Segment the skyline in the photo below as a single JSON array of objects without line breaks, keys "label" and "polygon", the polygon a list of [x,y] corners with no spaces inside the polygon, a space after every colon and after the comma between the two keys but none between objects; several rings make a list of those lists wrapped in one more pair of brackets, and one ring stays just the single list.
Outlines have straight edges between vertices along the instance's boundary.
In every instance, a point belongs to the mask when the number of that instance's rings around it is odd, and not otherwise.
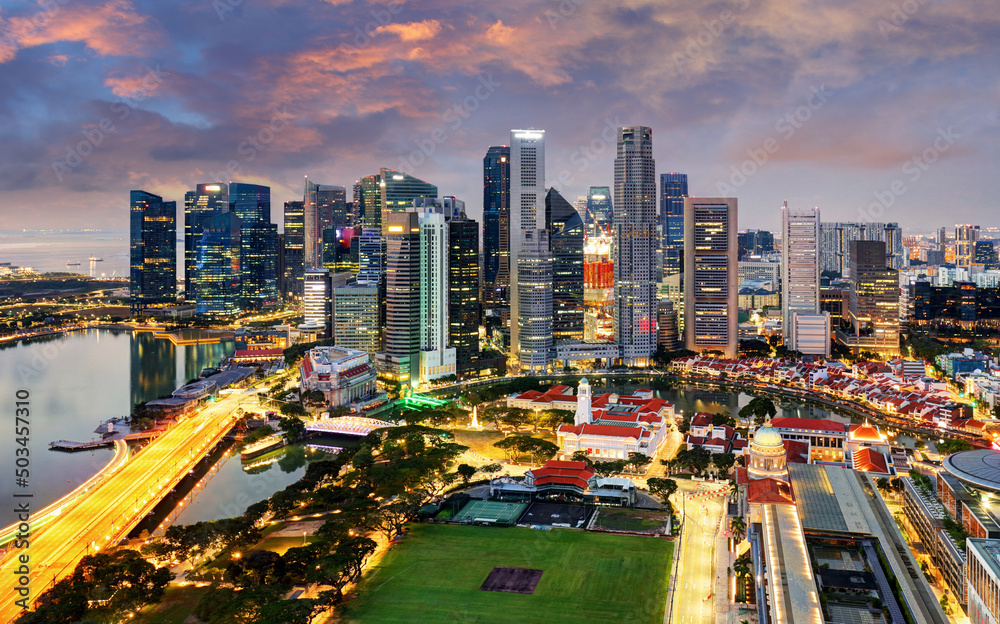
[{"label": "skyline", "polygon": [[1000,186],[992,172],[998,154],[996,93],[1000,80],[1000,7],[983,3],[930,4],[916,0],[873,7],[857,1],[836,7],[794,7],[744,0],[695,7],[676,2],[519,2],[501,7],[330,1],[299,6],[232,0],[164,5],[130,0],[77,3],[11,2],[0,16],[0,82],[3,87],[0,181],[5,213],[21,215],[7,228],[121,228],[127,213],[126,190],[142,189],[179,202],[198,182],[233,181],[271,185],[274,203],[300,199],[303,175],[321,184],[347,186],[382,167],[404,170],[467,202],[471,218],[482,222],[481,163],[488,147],[505,143],[511,128],[544,128],[547,140],[546,184],[570,199],[613,183],[614,133],[617,126],[652,126],[657,173],[687,172],[692,196],[739,196],[742,228],[780,229],[780,205],[819,206],[829,221],[898,221],[904,228],[939,216],[947,204],[949,223],[986,221]]}]

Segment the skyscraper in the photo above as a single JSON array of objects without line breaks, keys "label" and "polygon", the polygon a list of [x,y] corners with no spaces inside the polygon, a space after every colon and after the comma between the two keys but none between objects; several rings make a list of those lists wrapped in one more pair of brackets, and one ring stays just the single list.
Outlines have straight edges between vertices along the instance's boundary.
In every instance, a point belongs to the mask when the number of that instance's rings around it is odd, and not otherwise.
[{"label": "skyscraper", "polygon": [[303,297],[303,283],[305,267],[304,260],[304,201],[287,201],[284,205],[284,259],[285,269],[283,277],[282,296],[299,298]]},{"label": "skyscraper", "polygon": [[241,241],[241,220],[233,212],[225,212],[203,219],[201,223],[201,233],[197,247],[198,252],[196,270],[198,285],[196,295],[196,313],[200,315],[229,316],[240,313],[242,300]]},{"label": "skyscraper", "polygon": [[852,326],[847,342],[853,351],[868,350],[885,355],[897,355],[899,351],[899,272],[886,266],[886,243],[882,241],[851,241],[851,276],[850,321]]},{"label": "skyscraper", "polygon": [[438,193],[436,186],[403,172],[382,168],[379,175],[381,219],[383,234],[385,234],[389,214],[407,211],[412,206],[415,199],[422,197],[436,198]]},{"label": "skyscraper", "polygon": [[684,200],[688,195],[688,181],[687,174],[681,173],[662,173],[660,177],[660,245],[662,252],[662,272],[665,277],[683,272],[684,243]]},{"label": "skyscraper", "polygon": [[373,357],[381,349],[383,312],[380,303],[380,290],[377,284],[369,283],[351,283],[334,288],[333,336],[336,346],[364,351]]},{"label": "skyscraper", "polygon": [[[551,253],[549,249],[548,232],[542,228],[522,232],[522,244],[518,254],[517,273],[517,283],[520,312],[516,319],[519,337],[518,359],[521,370],[533,373],[542,373],[546,370],[553,345],[553,278]],[[513,329],[516,320],[512,317],[511,324]]]},{"label": "skyscraper", "polygon": [[303,298],[304,328],[316,333],[324,338],[332,336],[333,289],[330,270],[323,268],[307,270],[304,275],[304,293]]},{"label": "skyscraper", "polygon": [[479,223],[468,219],[464,213],[453,217],[449,225],[449,301],[448,305],[449,323],[448,344],[455,348],[457,368],[460,375],[473,367],[478,358],[480,350],[479,329],[481,322],[481,308],[479,298],[480,270],[479,265]]},{"label": "skyscraper", "polygon": [[656,270],[655,263],[657,219],[655,162],[652,156],[651,128],[644,126],[618,127],[613,216],[615,256],[615,294],[614,317],[615,339],[620,348],[625,365],[646,366],[656,349]]},{"label": "skyscraper", "polygon": [[241,307],[244,311],[259,310],[276,305],[278,300],[277,247],[277,226],[271,222],[270,207],[270,187],[241,183],[231,183],[229,187],[230,211],[240,219],[240,258],[242,298]]},{"label": "skyscraper", "polygon": [[553,338],[557,341],[571,341],[578,342],[583,340],[584,294],[584,223],[575,208],[553,188],[549,188],[545,201],[545,216],[553,267]]},{"label": "skyscraper", "polygon": [[696,352],[719,351],[729,358],[736,358],[738,343],[738,272],[736,235],[738,219],[736,198],[699,198],[685,198],[685,272],[684,276],[685,328],[685,342],[688,349]]},{"label": "skyscraper", "polygon": [[306,176],[304,189],[305,255],[305,265],[309,268],[316,268],[322,265],[321,251],[322,247],[322,234],[325,229],[336,226],[341,227],[346,226],[346,190],[344,186],[324,185],[314,183]]},{"label": "skyscraper", "polygon": [[980,230],[980,225],[955,225],[955,231],[956,235],[955,256],[956,265],[959,267],[968,267],[975,264],[975,250],[976,244],[979,238]]},{"label": "skyscraper", "polygon": [[392,212],[386,222],[386,286],[385,351],[379,354],[380,369],[387,378],[405,385],[416,385],[419,373],[421,305],[420,274],[420,231],[417,212]]},{"label": "skyscraper", "polygon": [[606,230],[611,224],[613,217],[613,209],[611,189],[606,186],[592,186],[588,188],[587,203],[587,219],[588,223],[592,222],[598,225],[602,230]]},{"label": "skyscraper", "polygon": [[509,234],[510,222],[510,146],[492,146],[488,150],[483,162],[483,183],[484,187],[483,204],[483,273],[484,307],[491,309],[504,306],[507,302],[507,290],[510,279],[510,238]]},{"label": "skyscraper", "polygon": [[[782,229],[781,294],[784,344],[789,349],[812,355],[829,355],[829,317],[820,312],[819,229],[820,213],[818,208],[789,208],[786,202],[782,207]],[[800,337],[799,327],[807,334]],[[805,330],[817,326],[819,331]],[[822,328],[825,324],[825,336]]]},{"label": "skyscraper", "polygon": [[164,202],[161,197],[141,190],[131,190],[130,195],[130,310],[133,315],[141,314],[148,306],[176,303],[177,294],[176,277],[176,201]]},{"label": "skyscraper", "polygon": [[188,191],[185,195],[184,240],[184,272],[185,300],[191,302],[196,301],[197,281],[196,271],[197,259],[197,249],[201,231],[201,222],[203,218],[223,213],[229,211],[228,184],[218,183],[197,184],[195,191]]},{"label": "skyscraper", "polygon": [[510,132],[510,237],[509,241],[511,278],[509,291],[510,307],[510,354],[516,357],[520,352],[519,339],[520,325],[520,289],[516,286],[519,273],[518,257],[524,244],[526,231],[544,228],[545,174],[545,130],[517,129]]}]

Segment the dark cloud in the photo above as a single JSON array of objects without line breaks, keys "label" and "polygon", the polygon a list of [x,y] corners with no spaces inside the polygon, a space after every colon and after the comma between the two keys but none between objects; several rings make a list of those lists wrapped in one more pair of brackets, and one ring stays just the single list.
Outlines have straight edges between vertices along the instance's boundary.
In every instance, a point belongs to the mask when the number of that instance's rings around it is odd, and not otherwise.
[{"label": "dark cloud", "polygon": [[[482,156],[489,145],[507,142],[510,127],[546,128],[548,179],[571,200],[592,184],[610,184],[614,149],[605,138],[609,121],[653,126],[658,171],[688,171],[695,194],[711,195],[727,184],[740,196],[743,226],[775,227],[781,199],[822,206],[828,218],[850,218],[933,142],[940,128],[957,127],[961,137],[947,149],[886,215],[917,228],[939,217],[953,181],[965,181],[955,219],[988,221],[994,210],[998,88],[1000,83],[1000,7],[986,0],[884,4],[852,0],[821,4],[742,0],[702,3],[629,0],[624,2],[520,0],[498,3],[332,1],[303,3],[278,0],[235,3],[99,0],[61,5],[33,26],[38,7],[6,9],[0,19],[0,75],[0,189],[19,226],[123,227],[127,190],[141,187],[181,201],[185,189],[236,166],[236,178],[272,185],[275,203],[300,195],[303,174],[325,183],[346,185],[381,166],[402,167],[466,201],[474,214],[480,210]],[[735,187],[732,174],[770,139],[779,145]],[[114,127],[89,148],[80,142],[100,136],[105,119]],[[831,95],[819,106],[808,107],[818,88]]]}]

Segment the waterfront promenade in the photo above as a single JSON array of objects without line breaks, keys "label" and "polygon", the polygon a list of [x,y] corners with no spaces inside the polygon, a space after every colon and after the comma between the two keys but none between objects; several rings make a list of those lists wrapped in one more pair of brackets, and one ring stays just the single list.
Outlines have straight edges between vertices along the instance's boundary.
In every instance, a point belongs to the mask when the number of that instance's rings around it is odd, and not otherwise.
[{"label": "waterfront promenade", "polygon": [[15,585],[19,575],[14,574],[19,556],[26,553],[30,559],[30,597],[32,601],[55,583],[70,574],[83,557],[118,543],[138,524],[187,473],[219,443],[237,420],[234,412],[242,400],[256,393],[257,388],[247,388],[209,405],[198,413],[178,423],[153,441],[119,470],[82,496],[78,503],[33,533],[28,548],[13,551],[17,556],[8,556],[0,568],[0,623],[11,623],[21,611],[14,601],[20,598]]}]

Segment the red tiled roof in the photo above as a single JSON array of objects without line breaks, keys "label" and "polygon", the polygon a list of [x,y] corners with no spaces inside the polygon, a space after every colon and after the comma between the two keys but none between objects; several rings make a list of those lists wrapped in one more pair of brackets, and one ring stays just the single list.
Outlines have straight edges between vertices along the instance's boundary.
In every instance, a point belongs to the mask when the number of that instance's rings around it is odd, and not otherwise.
[{"label": "red tiled roof", "polygon": [[774,428],[801,429],[842,433],[846,432],[846,424],[830,420],[822,419],[781,417],[779,418],[772,418],[771,423]]},{"label": "red tiled roof", "polygon": [[795,503],[793,493],[790,486],[787,482],[781,480],[770,478],[764,478],[750,481],[748,485],[748,501],[752,503],[771,504],[786,504],[790,505]]},{"label": "red tiled roof", "polygon": [[550,460],[542,467],[531,471],[535,485],[560,484],[572,485],[585,490],[588,486],[588,481],[594,474],[594,470],[584,462]]},{"label": "red tiled roof", "polygon": [[703,427],[708,426],[712,424],[712,414],[703,413],[699,413],[692,417],[690,424],[693,427]]},{"label": "red tiled roof", "polygon": [[572,433],[579,436],[584,435],[592,435],[619,438],[629,438],[640,439],[643,437],[648,437],[649,433],[643,427],[626,427],[610,425],[600,425],[589,423],[571,426],[567,425],[560,426],[559,431],[565,433]]},{"label": "red tiled roof", "polygon": [[748,485],[750,481],[748,475],[747,468],[743,467],[736,467],[736,480],[737,484],[742,485]]},{"label": "red tiled roof", "polygon": [[803,441],[789,440],[782,440],[786,451],[786,459],[788,463],[798,463],[805,464],[809,463],[809,444]]},{"label": "red tiled roof", "polygon": [[882,454],[869,448],[864,448],[854,452],[853,456],[854,462],[854,469],[863,471],[876,472],[888,474],[888,470],[885,458]]},{"label": "red tiled roof", "polygon": [[870,425],[867,421],[863,424],[854,424],[850,425],[850,438],[853,440],[873,442],[881,442],[883,441],[878,431],[877,427]]}]

